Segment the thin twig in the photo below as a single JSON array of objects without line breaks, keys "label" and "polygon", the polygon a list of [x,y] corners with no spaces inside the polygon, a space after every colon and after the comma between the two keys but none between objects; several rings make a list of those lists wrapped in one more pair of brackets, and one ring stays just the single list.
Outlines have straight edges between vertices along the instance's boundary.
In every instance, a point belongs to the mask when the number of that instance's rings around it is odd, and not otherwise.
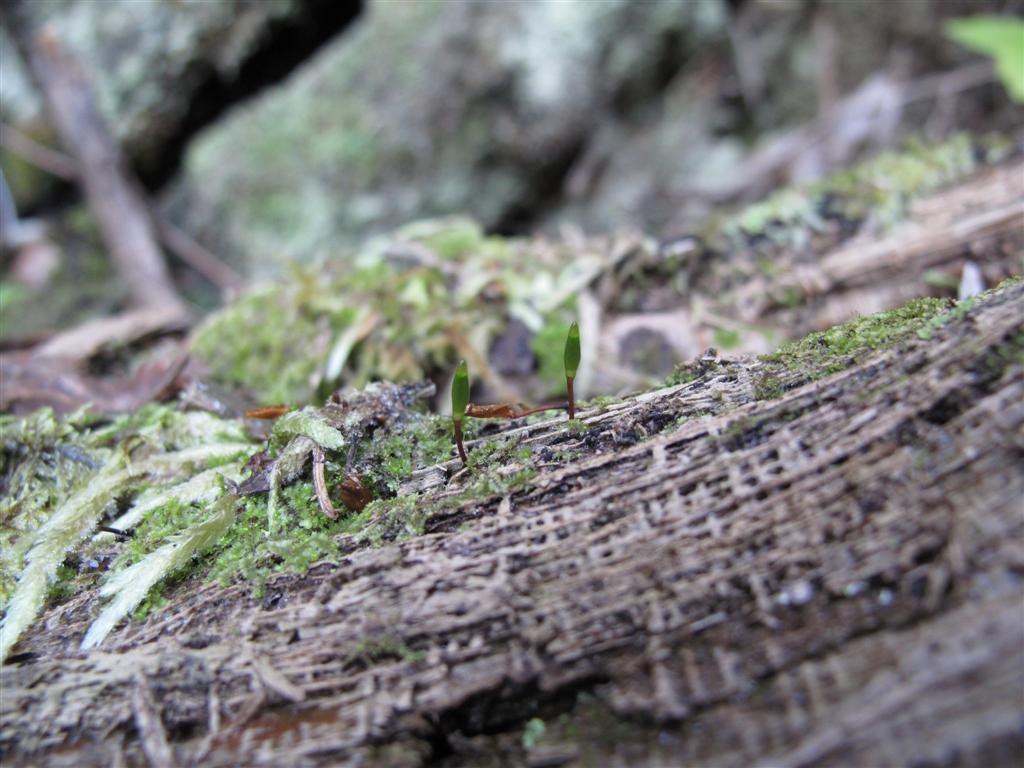
[{"label": "thin twig", "polygon": [[[155,224],[160,241],[182,261],[222,290],[235,289],[244,283],[243,276],[198,242],[190,235],[172,223],[160,209],[150,205],[150,214]],[[75,182],[80,180],[79,166],[73,158],[66,154],[43,145],[8,124],[0,124],[0,145],[34,166],[62,180]]]},{"label": "thin twig", "polygon": [[313,466],[312,468],[315,492],[321,511],[331,519],[337,519],[338,515],[330,499],[325,478],[325,455],[321,446],[315,444],[312,450],[313,454]]},{"label": "thin twig", "polygon": [[78,164],[70,157],[64,153],[41,144],[8,124],[0,123],[0,145],[32,165],[58,178],[68,181],[78,181]]},{"label": "thin twig", "polygon": [[160,211],[153,209],[152,214],[156,224],[160,240],[179,258],[208,280],[218,286],[222,290],[239,288],[244,282],[242,275],[236,271],[194,239],[193,237],[170,222]]}]

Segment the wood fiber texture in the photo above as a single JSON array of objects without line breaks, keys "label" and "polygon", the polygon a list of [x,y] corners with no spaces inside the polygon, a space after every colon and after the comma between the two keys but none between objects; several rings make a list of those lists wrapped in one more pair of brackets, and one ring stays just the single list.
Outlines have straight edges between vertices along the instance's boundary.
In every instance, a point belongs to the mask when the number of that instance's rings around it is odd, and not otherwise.
[{"label": "wood fiber texture", "polygon": [[[55,609],[23,646],[39,657],[3,667],[0,748],[5,764],[89,765],[106,763],[207,765],[478,764],[473,750],[487,748],[490,765],[778,766],[1017,765],[1024,749],[1024,437],[1024,284],[991,295],[962,320],[770,401],[753,399],[760,362],[722,364],[718,374],[582,413],[587,432],[566,430],[563,418],[509,433],[556,450],[580,449],[580,459],[544,465],[522,491],[448,506],[427,521],[427,534],[377,549],[355,548],[338,564],[319,564],[303,577],[281,577],[256,601],[243,586],[190,588],[159,615],[115,633],[105,651],[74,652],[89,615],[87,602]],[[585,698],[617,723],[616,737],[597,747],[584,733],[529,751],[514,737],[530,718],[576,717]],[[442,467],[416,478],[433,498],[452,494]]]}]

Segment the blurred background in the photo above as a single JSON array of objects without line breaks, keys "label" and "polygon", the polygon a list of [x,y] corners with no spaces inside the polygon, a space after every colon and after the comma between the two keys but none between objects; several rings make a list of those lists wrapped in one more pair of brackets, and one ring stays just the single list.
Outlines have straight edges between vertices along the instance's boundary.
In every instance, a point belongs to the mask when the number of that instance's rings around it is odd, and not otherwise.
[{"label": "blurred background", "polygon": [[[110,254],[106,224],[82,189],[81,146],[53,118],[32,46],[70,70],[70,82],[87,92],[118,153],[128,184],[140,191],[171,280],[194,322],[248,286],[299,282],[307,288],[286,300],[308,308],[302,326],[291,309],[283,319],[254,303],[256,322],[288,325],[315,357],[287,387],[252,386],[258,397],[302,398],[317,388],[382,376],[439,375],[467,346],[491,366],[491,393],[541,393],[508,383],[544,369],[543,333],[558,341],[569,319],[587,311],[575,302],[589,289],[590,316],[657,314],[685,305],[692,321],[695,276],[672,285],[672,297],[647,300],[666,280],[594,286],[598,273],[622,269],[625,232],[645,255],[633,274],[655,266],[674,276],[695,249],[717,254],[755,245],[759,233],[747,226],[744,241],[715,242],[708,224],[788,185],[805,186],[890,149],[935,145],[967,134],[953,165],[984,160],[985,136],[998,135],[1002,156],[1020,151],[1023,118],[992,58],[956,39],[949,20],[986,14],[1020,18],[1024,3],[1002,0],[360,0],[9,0],[0,41],[0,165],[4,179],[0,341],[7,350],[26,349],[89,318],[115,315],[133,304],[132,285]],[[700,334],[684,323],[675,327],[694,336],[683,345],[635,335],[617,354],[618,362],[659,376],[707,342],[760,352],[823,321],[788,319],[744,344],[749,314]],[[477,315],[463,316],[465,339],[435,328],[447,341],[403,367],[401,349],[415,341],[392,330],[389,352],[357,348],[384,328],[418,321],[408,308],[457,304],[469,296],[501,321],[473,336]],[[408,271],[410,262],[441,275],[441,296],[429,280],[367,286],[370,265]],[[236,318],[194,348],[217,358],[251,327]],[[237,360],[220,378],[240,384],[260,376]],[[365,311],[383,295],[402,296],[395,316]],[[508,236],[544,238],[544,246],[508,250]],[[423,247],[390,254],[380,237]],[[551,277],[546,283],[514,284],[532,269]],[[960,264],[931,282],[957,284]],[[282,343],[260,352],[271,369]],[[625,376],[615,386],[643,383]]]}]

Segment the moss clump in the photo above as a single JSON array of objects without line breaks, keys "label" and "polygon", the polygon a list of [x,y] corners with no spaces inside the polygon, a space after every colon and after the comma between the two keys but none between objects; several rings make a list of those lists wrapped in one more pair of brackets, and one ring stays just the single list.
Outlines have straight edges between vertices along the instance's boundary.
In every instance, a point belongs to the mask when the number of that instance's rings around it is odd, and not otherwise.
[{"label": "moss clump", "polygon": [[[865,224],[886,228],[905,218],[911,201],[964,177],[986,163],[997,162],[1013,151],[1012,141],[996,136],[973,138],[964,133],[939,142],[910,141],[898,151],[883,153],[852,168],[835,173],[827,179],[803,188],[789,188],[776,193],[722,222],[710,222],[712,240],[733,248],[749,245],[803,249],[810,244],[810,239],[823,233],[836,221],[851,231]],[[762,271],[770,273],[775,269],[770,261],[763,257],[757,260]],[[798,296],[780,297],[794,302]]]},{"label": "moss clump", "polygon": [[[398,492],[401,483],[408,479],[416,469],[444,462],[452,455],[452,435],[451,420],[431,414],[416,414],[399,430],[386,430],[376,432],[367,445],[361,448],[358,465],[365,468],[363,474],[378,495],[392,495]],[[468,434],[473,420],[467,420],[465,426]]]},{"label": "moss clump", "polygon": [[248,582],[256,595],[262,595],[268,579],[277,573],[304,573],[312,563],[333,559],[339,552],[334,536],[342,528],[338,521],[329,520],[320,510],[310,481],[300,481],[286,487],[282,493],[285,511],[281,522],[273,532],[266,532],[267,512],[265,496],[247,497],[233,523],[207,558],[201,570],[204,577],[226,584],[238,579]]},{"label": "moss clump", "polygon": [[301,291],[275,287],[267,288],[240,298],[228,310],[215,314],[196,330],[192,340],[192,351],[210,364],[220,382],[256,392],[263,401],[268,403],[295,402],[297,394],[308,392],[317,366],[317,355],[303,354],[303,346],[315,344],[321,324],[317,311],[304,300]]},{"label": "moss clump", "polygon": [[856,356],[867,351],[882,349],[910,336],[928,323],[954,306],[950,299],[922,298],[911,301],[902,307],[855,319],[821,332],[812,333],[797,341],[785,345],[776,352],[759,358],[765,363],[781,365],[786,370],[804,372],[814,379],[849,367]]},{"label": "moss clump", "polygon": [[362,512],[351,517],[343,527],[345,532],[353,534],[356,543],[366,543],[376,547],[388,542],[409,538],[424,533],[424,527],[430,511],[414,496],[400,496],[389,499],[380,499],[370,503]]},{"label": "moss clump", "polygon": [[784,393],[785,389],[783,380],[779,376],[769,373],[760,376],[755,380],[754,387],[754,397],[758,400],[765,400],[778,398]]},{"label": "moss clump", "polygon": [[[335,259],[316,269],[298,267],[274,286],[259,289],[210,316],[192,335],[191,350],[209,366],[214,380],[251,393],[262,402],[300,404],[323,398],[342,386],[360,387],[373,380],[401,381],[420,380],[446,372],[470,348],[484,358],[510,317],[518,317],[531,329],[552,329],[560,337],[552,347],[560,355],[575,294],[580,258],[568,268],[562,248],[529,248],[524,242],[483,236],[478,224],[464,220],[417,222],[399,231],[390,241],[369,242],[354,258]],[[552,375],[552,386],[562,379]],[[524,258],[531,268],[523,270]]]},{"label": "moss clump", "polygon": [[1015,277],[982,294],[957,302],[950,299],[930,298],[915,299],[902,307],[855,319],[822,332],[816,332],[781,347],[777,352],[759,357],[765,369],[754,382],[754,394],[757,399],[772,399],[780,396],[787,390],[845,369],[868,353],[892,347],[910,338],[930,339],[936,331],[951,323],[964,319],[975,308],[1020,279]]}]

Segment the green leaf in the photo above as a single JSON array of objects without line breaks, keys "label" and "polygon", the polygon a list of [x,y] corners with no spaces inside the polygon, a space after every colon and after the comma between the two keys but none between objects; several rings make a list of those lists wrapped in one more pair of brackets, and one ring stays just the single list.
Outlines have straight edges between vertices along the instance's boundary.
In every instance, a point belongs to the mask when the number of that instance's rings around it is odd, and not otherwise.
[{"label": "green leaf", "polygon": [[576,322],[573,322],[569,329],[566,340],[564,354],[564,365],[567,378],[575,378],[581,358],[579,329]]},{"label": "green leaf", "polygon": [[953,19],[946,22],[944,30],[948,38],[971,50],[990,56],[994,61],[997,74],[1012,99],[1017,102],[1024,102],[1024,21],[1008,16],[980,15],[967,18]]},{"label": "green leaf", "polygon": [[465,360],[461,360],[456,370],[452,384],[452,409],[453,419],[457,421],[462,419],[469,402],[470,390],[468,371],[468,367]]}]

